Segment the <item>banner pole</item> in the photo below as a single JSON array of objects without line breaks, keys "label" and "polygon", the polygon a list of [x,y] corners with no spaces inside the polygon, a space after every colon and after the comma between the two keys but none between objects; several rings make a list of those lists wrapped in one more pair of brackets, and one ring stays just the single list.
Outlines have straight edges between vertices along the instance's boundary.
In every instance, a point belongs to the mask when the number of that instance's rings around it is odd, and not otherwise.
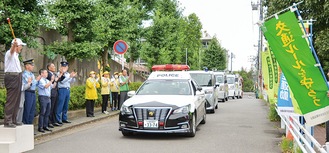
[{"label": "banner pole", "polygon": [[[271,18],[276,16],[277,15],[282,13],[290,9],[290,7],[288,7],[284,9],[279,11],[276,13],[265,18],[264,21],[265,21]],[[299,2],[294,4],[293,6],[296,6],[304,2],[302,1]]]},{"label": "banner pole", "polygon": [[[315,65],[319,68],[322,75],[325,80],[326,83],[327,81],[327,80],[321,65],[319,61],[318,57],[315,51],[312,41],[313,31],[312,26],[311,24],[310,31],[311,36],[309,37],[307,37],[310,43],[310,47],[313,55],[315,57],[317,64]],[[295,3],[294,6],[296,8],[296,12],[299,20],[302,24],[303,29],[306,34],[306,30],[303,21],[302,23],[302,18],[298,9]],[[329,121],[327,121],[325,122],[326,132],[326,142],[329,142]],[[329,90],[329,85],[327,82],[326,84]],[[313,132],[312,128],[311,131],[312,132]]]}]

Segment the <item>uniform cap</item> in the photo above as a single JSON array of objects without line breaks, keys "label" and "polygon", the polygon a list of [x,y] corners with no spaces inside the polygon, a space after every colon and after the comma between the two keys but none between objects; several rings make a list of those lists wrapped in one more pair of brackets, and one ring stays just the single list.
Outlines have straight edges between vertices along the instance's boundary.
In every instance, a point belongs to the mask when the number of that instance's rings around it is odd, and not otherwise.
[{"label": "uniform cap", "polygon": [[110,72],[106,71],[102,74],[104,75],[109,74],[109,73]]},{"label": "uniform cap", "polygon": [[20,38],[16,38],[14,39],[13,39],[11,43],[13,44],[15,40],[16,39],[17,45],[19,45],[26,46],[27,44],[23,42]]},{"label": "uniform cap", "polygon": [[34,59],[29,59],[24,61],[23,60],[24,65],[25,65],[29,64],[34,65]]},{"label": "uniform cap", "polygon": [[114,75],[118,75],[120,73],[118,72],[114,72]]},{"label": "uniform cap", "polygon": [[89,74],[89,75],[93,74],[97,74],[93,71],[92,70]]},{"label": "uniform cap", "polygon": [[64,61],[62,61],[61,64],[61,66],[68,66],[70,64],[68,62]]}]

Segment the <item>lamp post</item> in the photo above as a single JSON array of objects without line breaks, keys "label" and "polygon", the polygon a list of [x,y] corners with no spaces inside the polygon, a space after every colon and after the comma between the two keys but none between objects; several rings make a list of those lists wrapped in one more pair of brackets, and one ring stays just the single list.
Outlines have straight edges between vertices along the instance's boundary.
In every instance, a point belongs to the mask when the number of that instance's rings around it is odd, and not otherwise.
[{"label": "lamp post", "polygon": [[[258,43],[257,60],[257,83],[259,86],[259,93],[262,94],[262,89],[263,85],[262,80],[262,73],[261,62],[262,64],[261,54],[263,46],[263,34],[261,30],[261,27],[259,27],[259,34]],[[259,20],[262,21],[263,21],[263,13],[262,0],[258,1],[260,2],[255,3],[251,2],[252,10],[252,11],[259,10]]]}]

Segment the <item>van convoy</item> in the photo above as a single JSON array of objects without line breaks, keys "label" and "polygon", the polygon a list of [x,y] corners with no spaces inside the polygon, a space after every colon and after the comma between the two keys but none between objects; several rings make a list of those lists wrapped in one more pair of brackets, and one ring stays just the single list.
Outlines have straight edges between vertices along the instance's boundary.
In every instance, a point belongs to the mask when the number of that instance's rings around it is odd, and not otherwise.
[{"label": "van convoy", "polygon": [[137,91],[132,91],[128,92],[129,99],[125,101],[120,109],[119,120],[119,130],[125,136],[133,135],[133,133],[179,133],[190,137],[194,137],[196,133],[196,129],[199,124],[206,124],[206,112],[215,113],[215,111],[218,107],[218,101],[220,100],[224,102],[228,100],[228,97],[236,98],[242,98],[242,80],[233,75],[228,75],[224,72],[202,71],[188,71],[190,66],[184,65],[176,65],[168,64],[166,65],[156,65],[152,67],[153,71],[145,82],[141,85]]}]

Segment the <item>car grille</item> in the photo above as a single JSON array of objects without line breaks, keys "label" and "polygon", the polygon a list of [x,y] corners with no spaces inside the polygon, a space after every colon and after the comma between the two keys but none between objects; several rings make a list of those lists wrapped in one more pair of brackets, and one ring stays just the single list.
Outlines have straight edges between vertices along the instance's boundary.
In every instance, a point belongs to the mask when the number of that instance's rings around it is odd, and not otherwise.
[{"label": "car grille", "polygon": [[162,108],[155,108],[149,107],[145,108],[137,107],[138,108],[134,108],[135,113],[137,120],[153,120],[164,121],[168,115],[169,111],[170,113],[171,108],[166,108],[168,107]]}]

